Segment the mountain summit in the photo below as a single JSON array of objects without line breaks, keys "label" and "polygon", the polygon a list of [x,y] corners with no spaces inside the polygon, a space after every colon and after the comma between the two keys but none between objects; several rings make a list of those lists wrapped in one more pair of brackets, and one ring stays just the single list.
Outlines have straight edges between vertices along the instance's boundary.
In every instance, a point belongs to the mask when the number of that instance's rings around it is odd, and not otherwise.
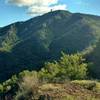
[{"label": "mountain summit", "polygon": [[12,75],[26,69],[33,70],[31,69],[39,70],[43,63],[46,61],[53,59],[55,59],[60,56],[61,51],[63,51],[69,54],[83,51],[91,46],[91,47],[96,44],[100,37],[100,17],[98,16],[90,15],[86,14],[74,13],[67,12],[69,11],[57,10],[59,11],[50,12],[41,16],[36,17],[31,19],[24,22],[17,22],[9,25],[2,28],[0,28],[0,79],[7,79]]}]

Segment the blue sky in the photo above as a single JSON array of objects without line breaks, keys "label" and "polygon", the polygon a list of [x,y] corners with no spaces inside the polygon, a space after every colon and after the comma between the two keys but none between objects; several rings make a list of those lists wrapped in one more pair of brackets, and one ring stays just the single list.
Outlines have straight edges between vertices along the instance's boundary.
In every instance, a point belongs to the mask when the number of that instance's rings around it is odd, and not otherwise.
[{"label": "blue sky", "polygon": [[[10,24],[17,21],[23,21],[28,19],[34,16],[38,16],[37,15],[45,13],[47,10],[48,12],[50,8],[51,10],[51,8],[56,10],[57,9],[65,9],[71,12],[72,12],[76,13],[74,12],[86,13],[90,14],[99,15],[100,17],[100,0],[42,0],[43,1],[41,4],[41,0],[33,0],[34,2],[37,1],[38,1],[38,4],[36,2],[36,5],[32,1],[32,0],[25,0],[27,1],[23,0],[0,0],[0,27],[2,27],[6,25]],[[41,8],[39,11],[40,6]],[[22,2],[17,2],[20,1]],[[51,3],[49,2],[52,1]],[[37,4],[38,6],[36,6]],[[45,8],[44,6],[45,4]]]}]

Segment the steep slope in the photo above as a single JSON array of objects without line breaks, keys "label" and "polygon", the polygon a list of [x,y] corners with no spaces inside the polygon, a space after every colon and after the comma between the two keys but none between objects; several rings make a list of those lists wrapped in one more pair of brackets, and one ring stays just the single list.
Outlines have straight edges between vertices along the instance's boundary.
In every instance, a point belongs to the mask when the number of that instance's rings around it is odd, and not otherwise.
[{"label": "steep slope", "polygon": [[[61,51],[63,51],[67,53],[73,53],[82,51],[92,45],[96,43],[100,37],[100,17],[98,16],[89,15],[77,13],[74,14],[67,11],[53,11],[55,12],[50,12],[42,16],[39,16],[31,19],[25,22],[18,22],[7,26],[0,29],[0,76],[1,81],[3,78],[4,80],[8,78],[13,74],[18,73],[18,72],[23,70],[26,69],[32,70],[33,69],[39,70],[40,68],[44,62],[44,61],[48,61],[50,59],[55,59],[58,57],[59,57]],[[6,77],[5,75],[6,73]]]}]

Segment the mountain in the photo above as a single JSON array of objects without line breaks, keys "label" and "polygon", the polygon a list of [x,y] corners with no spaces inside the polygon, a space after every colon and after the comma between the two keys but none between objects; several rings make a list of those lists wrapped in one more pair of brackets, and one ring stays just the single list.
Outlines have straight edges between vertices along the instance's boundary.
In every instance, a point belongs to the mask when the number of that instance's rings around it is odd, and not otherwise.
[{"label": "mountain", "polygon": [[9,25],[2,28],[0,28],[0,79],[3,80],[7,79],[12,75],[26,69],[33,70],[33,69],[38,70],[40,69],[44,62],[50,60],[59,58],[61,50],[69,54],[83,51],[91,46],[95,45],[99,39],[100,37],[100,18],[99,16],[89,15],[88,14],[72,13],[67,11],[59,10],[57,11],[51,12],[44,14],[44,15],[33,18],[24,22],[17,22]]}]

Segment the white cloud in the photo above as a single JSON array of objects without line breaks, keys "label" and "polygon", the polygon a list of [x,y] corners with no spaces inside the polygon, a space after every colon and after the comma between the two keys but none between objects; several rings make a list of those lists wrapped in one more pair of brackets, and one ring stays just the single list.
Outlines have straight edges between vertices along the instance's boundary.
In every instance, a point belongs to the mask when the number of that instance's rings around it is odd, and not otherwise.
[{"label": "white cloud", "polygon": [[23,6],[28,6],[32,5],[33,1],[34,0],[7,0],[7,3],[12,4],[13,4],[20,7]]},{"label": "white cloud", "polygon": [[50,7],[48,6],[43,6],[37,7],[39,6],[33,6],[29,7],[28,12],[28,14],[38,14],[36,15],[46,13],[50,11],[51,11],[52,8],[53,11],[58,10],[66,10],[66,5],[57,5],[55,6]]},{"label": "white cloud", "polygon": [[35,15],[43,14],[48,12],[52,9],[53,10],[66,10],[66,5],[64,4],[60,5],[62,4],[58,4],[58,1],[60,0],[7,0],[7,3],[15,5],[19,7],[27,7],[28,9],[28,14]]}]

